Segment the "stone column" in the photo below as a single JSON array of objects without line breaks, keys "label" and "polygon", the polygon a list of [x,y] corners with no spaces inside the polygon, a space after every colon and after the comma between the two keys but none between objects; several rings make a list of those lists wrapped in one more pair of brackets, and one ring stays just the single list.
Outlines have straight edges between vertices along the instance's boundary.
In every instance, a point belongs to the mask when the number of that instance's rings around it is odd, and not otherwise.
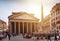
[{"label": "stone column", "polygon": [[38,33],[38,23],[36,23],[36,30]]},{"label": "stone column", "polygon": [[23,34],[24,32],[24,21],[23,23]]},{"label": "stone column", "polygon": [[34,22],[34,32],[36,32],[36,24]]},{"label": "stone column", "polygon": [[18,29],[20,35],[20,22],[18,22]]},{"label": "stone column", "polygon": [[32,34],[32,23],[30,23],[30,30]]},{"label": "stone column", "polygon": [[52,28],[51,27],[51,18],[50,21],[50,33]]},{"label": "stone column", "polygon": [[9,22],[9,28],[11,35],[12,33],[12,24],[13,23]]},{"label": "stone column", "polygon": [[28,21],[27,23],[27,34],[28,32]]},{"label": "stone column", "polygon": [[36,24],[36,33],[37,31],[37,22]]},{"label": "stone column", "polygon": [[14,32],[16,35],[16,22],[14,22]]}]

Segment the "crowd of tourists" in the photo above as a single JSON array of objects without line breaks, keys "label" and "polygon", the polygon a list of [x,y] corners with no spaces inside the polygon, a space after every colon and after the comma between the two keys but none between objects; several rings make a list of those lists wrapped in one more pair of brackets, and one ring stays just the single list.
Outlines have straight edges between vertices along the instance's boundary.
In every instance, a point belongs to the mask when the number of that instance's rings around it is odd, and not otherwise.
[{"label": "crowd of tourists", "polygon": [[[40,39],[39,40],[41,39],[46,39],[48,41],[52,41],[51,37],[52,39],[52,36],[50,35],[48,35],[44,38],[44,35],[43,37],[41,36],[33,35],[28,33],[26,34],[22,34],[23,38],[30,39],[35,39],[33,40],[38,39],[36,40]],[[15,33],[11,34],[9,32],[5,32],[5,37],[9,37],[8,38],[10,41],[10,37],[13,36],[13,37],[17,36]],[[59,35],[58,37],[57,34],[53,34],[55,35],[53,36],[55,41],[58,41],[60,39]],[[1,41],[1,36],[0,39]]]}]

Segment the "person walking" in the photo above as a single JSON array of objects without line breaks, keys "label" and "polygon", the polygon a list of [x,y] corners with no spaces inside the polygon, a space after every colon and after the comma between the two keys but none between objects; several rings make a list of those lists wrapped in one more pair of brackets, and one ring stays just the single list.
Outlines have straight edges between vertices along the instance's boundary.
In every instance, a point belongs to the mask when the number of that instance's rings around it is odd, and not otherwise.
[{"label": "person walking", "polygon": [[51,41],[50,36],[51,35],[48,35],[47,40],[47,41]]},{"label": "person walking", "polygon": [[55,33],[55,41],[59,41],[57,39],[57,35]]},{"label": "person walking", "polygon": [[8,31],[7,34],[9,41],[11,36],[11,35]]}]

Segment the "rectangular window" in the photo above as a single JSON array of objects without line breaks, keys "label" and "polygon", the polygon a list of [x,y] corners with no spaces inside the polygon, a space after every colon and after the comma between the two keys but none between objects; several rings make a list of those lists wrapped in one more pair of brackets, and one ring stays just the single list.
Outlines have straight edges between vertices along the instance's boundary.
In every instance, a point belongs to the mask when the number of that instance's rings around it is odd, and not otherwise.
[{"label": "rectangular window", "polygon": [[60,25],[59,28],[60,30]]}]

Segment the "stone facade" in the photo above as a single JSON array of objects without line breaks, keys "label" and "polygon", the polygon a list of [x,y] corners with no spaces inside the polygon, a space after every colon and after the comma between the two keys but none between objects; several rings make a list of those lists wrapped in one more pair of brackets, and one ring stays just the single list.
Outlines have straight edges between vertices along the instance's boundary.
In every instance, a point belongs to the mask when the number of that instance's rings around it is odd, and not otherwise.
[{"label": "stone facade", "polygon": [[0,31],[4,31],[7,30],[7,26],[6,22],[0,19]]},{"label": "stone facade", "polygon": [[11,34],[15,33],[15,34],[19,35],[18,34],[31,33],[36,32],[34,31],[38,32],[39,25],[38,27],[39,23],[39,19],[36,18],[36,16],[35,18],[33,14],[29,14],[25,12],[12,12],[12,16],[11,14],[8,18],[9,20],[8,24],[9,22],[8,26],[9,24],[9,30]]},{"label": "stone facade", "polygon": [[51,11],[51,26],[53,31],[56,32],[60,32],[60,3],[56,3],[58,4],[54,5]]}]

